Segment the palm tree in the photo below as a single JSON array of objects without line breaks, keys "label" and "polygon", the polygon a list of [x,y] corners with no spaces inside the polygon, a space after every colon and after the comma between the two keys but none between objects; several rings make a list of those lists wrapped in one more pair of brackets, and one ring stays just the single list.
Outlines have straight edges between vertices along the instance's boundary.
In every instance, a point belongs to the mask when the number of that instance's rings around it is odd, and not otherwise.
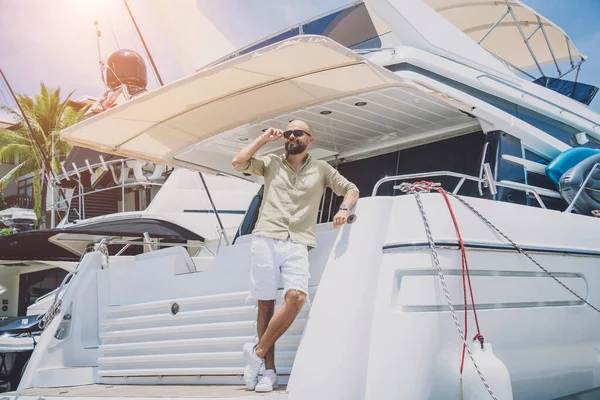
[{"label": "palm tree", "polygon": [[[57,172],[60,168],[59,159],[67,155],[71,148],[69,144],[60,139],[59,131],[78,122],[86,111],[87,107],[77,110],[67,104],[73,92],[72,92],[62,101],[59,88],[49,89],[42,81],[40,93],[33,98],[22,95],[17,95],[18,101],[32,127],[36,141],[42,145],[45,154],[50,157],[54,145],[54,159],[50,160],[53,169]],[[27,125],[23,120],[20,112],[3,104],[2,109],[10,114],[17,122],[17,130],[0,129],[0,163],[16,163],[15,167],[0,179],[0,191],[11,182],[15,181],[23,174],[34,173],[34,207],[41,226],[45,228],[46,195],[47,181],[41,178],[45,172],[44,165],[36,148],[37,144],[32,143]]]}]

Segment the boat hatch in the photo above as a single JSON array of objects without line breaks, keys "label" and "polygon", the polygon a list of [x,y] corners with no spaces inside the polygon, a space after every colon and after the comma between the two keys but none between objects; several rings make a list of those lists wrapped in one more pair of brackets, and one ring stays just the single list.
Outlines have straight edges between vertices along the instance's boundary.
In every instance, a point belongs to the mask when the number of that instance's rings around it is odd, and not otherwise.
[{"label": "boat hatch", "polygon": [[[301,36],[267,47],[215,66],[140,97],[64,130],[61,134],[68,143],[128,157],[190,169],[220,171],[234,174],[230,161],[232,156],[269,126],[284,128],[290,120],[297,118],[306,120],[312,124],[318,141],[313,153],[317,158],[350,157],[391,147],[407,147],[479,129],[478,121],[468,114],[472,107],[403,79],[331,40],[320,36]],[[274,142],[261,149],[265,152],[282,152],[282,143]]]}]

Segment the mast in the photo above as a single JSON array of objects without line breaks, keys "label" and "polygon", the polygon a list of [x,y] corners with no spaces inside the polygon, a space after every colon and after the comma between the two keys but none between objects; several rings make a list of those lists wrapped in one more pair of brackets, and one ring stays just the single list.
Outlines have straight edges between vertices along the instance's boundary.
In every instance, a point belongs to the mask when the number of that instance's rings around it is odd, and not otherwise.
[{"label": "mast", "polygon": [[139,28],[135,19],[128,5],[127,0],[123,0],[123,1],[133,23],[137,33],[142,43],[146,53],[152,66],[154,72],[160,84],[160,86],[164,86],[164,84],[156,66],[153,58],[148,48]]},{"label": "mast", "polygon": [[[160,86],[164,86],[164,84],[159,73],[153,58],[149,50],[130,9],[128,5],[127,0],[123,0],[123,1],[132,20],[138,35],[143,45],[150,62],[155,73],[159,81]],[[199,173],[201,179],[206,192],[210,203],[215,215],[223,236],[227,245],[231,244],[230,243],[226,233],[222,222],[215,204],[210,193],[210,191],[202,173]]]}]

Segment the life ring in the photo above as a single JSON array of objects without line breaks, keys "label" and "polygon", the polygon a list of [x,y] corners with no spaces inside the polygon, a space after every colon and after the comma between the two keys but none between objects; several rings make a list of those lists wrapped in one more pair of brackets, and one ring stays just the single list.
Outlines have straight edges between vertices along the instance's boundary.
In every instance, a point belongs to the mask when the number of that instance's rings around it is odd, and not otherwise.
[{"label": "life ring", "polygon": [[[581,186],[595,164],[600,163],[600,153],[585,159],[564,173],[559,180],[559,191],[561,195],[569,204],[572,202]],[[580,214],[591,215],[591,211],[600,209],[600,167],[593,174],[587,183],[585,189],[581,192],[573,208]]]}]

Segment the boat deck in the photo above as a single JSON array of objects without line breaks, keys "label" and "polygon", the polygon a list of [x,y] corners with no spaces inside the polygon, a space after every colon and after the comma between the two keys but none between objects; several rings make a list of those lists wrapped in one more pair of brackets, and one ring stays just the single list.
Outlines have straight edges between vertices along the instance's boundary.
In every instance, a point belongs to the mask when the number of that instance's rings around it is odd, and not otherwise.
[{"label": "boat deck", "polygon": [[86,385],[80,386],[53,388],[35,388],[2,393],[2,397],[14,396],[20,399],[29,397],[37,399],[41,396],[46,399],[53,398],[73,397],[80,398],[134,398],[139,399],[174,398],[197,399],[231,399],[244,398],[248,400],[266,397],[274,397],[285,400],[287,392],[283,386],[269,393],[257,393],[239,385]]}]

